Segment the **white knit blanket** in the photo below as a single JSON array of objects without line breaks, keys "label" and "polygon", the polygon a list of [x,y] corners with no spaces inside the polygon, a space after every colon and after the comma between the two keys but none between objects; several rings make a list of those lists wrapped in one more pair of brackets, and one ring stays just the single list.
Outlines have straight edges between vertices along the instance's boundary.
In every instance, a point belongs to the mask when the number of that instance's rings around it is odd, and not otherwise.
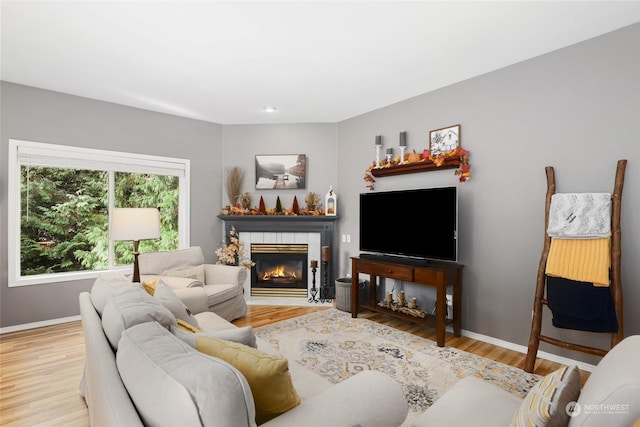
[{"label": "white knit blanket", "polygon": [[607,237],[611,235],[611,195],[607,193],[558,193],[552,195],[547,233],[550,237],[568,239],[586,239]]}]

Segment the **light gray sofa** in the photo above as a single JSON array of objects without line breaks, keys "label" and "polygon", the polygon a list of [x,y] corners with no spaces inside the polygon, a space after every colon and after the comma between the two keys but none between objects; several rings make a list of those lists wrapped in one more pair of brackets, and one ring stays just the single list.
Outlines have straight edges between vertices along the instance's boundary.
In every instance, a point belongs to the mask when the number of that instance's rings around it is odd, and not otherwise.
[{"label": "light gray sofa", "polygon": [[168,285],[173,288],[177,295],[195,312],[210,311],[229,321],[245,316],[247,312],[247,306],[244,298],[243,287],[248,271],[245,267],[216,264],[205,264],[203,251],[198,245],[187,249],[172,251],[141,253],[139,257],[139,267],[142,282],[160,278]]},{"label": "light gray sofa", "polygon": [[[557,408],[559,417],[554,417],[554,421],[546,425],[576,427],[627,427],[640,425],[640,335],[628,337],[618,344],[603,357],[580,391],[580,379],[578,374],[575,394]],[[513,425],[512,419],[516,411],[522,410],[523,400],[512,394],[494,385],[474,377],[466,377],[455,385],[414,422],[414,427],[442,427],[457,426],[492,427]],[[571,415],[565,411],[567,404],[572,409]]]},{"label": "light gray sofa", "polygon": [[[141,286],[115,274],[105,274],[98,278],[91,291],[80,293],[79,300],[86,352],[84,373],[80,389],[88,407],[91,426],[115,426],[132,427],[145,425],[164,426],[210,426],[229,427],[256,426],[254,401],[248,382],[240,372],[228,363],[200,352],[179,337],[171,305],[158,306],[157,295],[149,296]],[[380,372],[363,372],[334,386],[306,369],[293,369],[290,362],[291,379],[301,399],[301,404],[263,424],[267,427],[291,426],[322,427],[327,425],[350,427],[354,426],[387,427],[400,425],[407,416],[407,402],[401,387],[395,380]],[[245,335],[248,329],[258,350],[270,353],[276,352],[269,344],[255,337],[250,328],[239,328],[210,311],[193,314],[200,329],[212,333]]]}]

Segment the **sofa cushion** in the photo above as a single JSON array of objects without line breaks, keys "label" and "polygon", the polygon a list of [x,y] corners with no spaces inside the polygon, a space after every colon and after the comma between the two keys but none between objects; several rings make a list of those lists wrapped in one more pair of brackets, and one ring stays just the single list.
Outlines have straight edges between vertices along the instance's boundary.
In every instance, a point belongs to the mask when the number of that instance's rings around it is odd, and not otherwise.
[{"label": "sofa cushion", "polygon": [[196,346],[196,338],[200,336],[206,336],[219,339],[233,342],[251,347],[256,349],[256,337],[251,326],[242,327],[238,327],[231,329],[227,329],[215,331],[208,331],[197,330],[187,331],[178,324],[178,327],[171,327],[169,332],[171,332],[191,346],[195,348]]},{"label": "sofa cushion", "polygon": [[569,421],[569,413],[567,409],[567,404],[577,400],[580,393],[580,371],[576,365],[568,367],[563,367],[541,379],[529,392],[516,412],[513,416],[511,426],[523,427],[534,425],[540,427],[557,427],[566,426]]},{"label": "sofa cushion", "polygon": [[630,426],[640,419],[640,364],[637,357],[640,353],[640,335],[634,335],[626,338],[615,346],[601,359],[596,368],[589,376],[580,394],[576,411],[572,416],[569,423],[569,427],[596,427],[608,425],[615,426]]},{"label": "sofa cushion", "polygon": [[194,315],[197,319],[201,330],[208,332],[226,329],[234,329],[237,327],[224,318],[217,314],[210,311],[206,311],[198,313]]},{"label": "sofa cushion", "polygon": [[145,425],[173,427],[177,426],[234,427],[255,426],[255,413],[252,394],[245,378],[229,364],[198,352],[174,336],[161,325],[156,322],[147,322],[130,328],[123,332],[116,357],[119,373],[136,408]]},{"label": "sofa cushion", "polygon": [[182,266],[163,270],[161,275],[177,277],[189,278],[194,279],[201,282],[205,282],[205,273],[204,266],[205,265],[201,264],[196,266]]},{"label": "sofa cushion", "polygon": [[102,316],[102,323],[103,329],[113,349],[117,351],[120,338],[123,331],[132,326],[145,322],[156,321],[163,325],[167,330],[172,325],[176,325],[176,320],[172,313],[159,302],[152,297],[138,284],[134,284],[130,286],[115,288],[108,297]]},{"label": "sofa cushion", "polygon": [[[372,427],[409,426],[407,397],[403,388],[399,383],[388,375],[379,371],[365,370],[354,375],[340,382],[304,401],[303,404],[262,425],[266,427]],[[446,427],[472,426],[479,427],[472,422],[465,424],[446,424]],[[454,411],[461,412],[461,406],[455,406]],[[495,423],[489,427],[496,427]]]},{"label": "sofa cushion", "polygon": [[507,426],[523,400],[515,395],[499,387],[480,378],[469,376],[459,381],[449,390],[437,399],[412,425],[416,427],[442,427],[463,426],[486,427]]},{"label": "sofa cushion", "polygon": [[241,372],[247,380],[251,388],[255,404],[256,422],[261,424],[291,409],[300,404],[300,399],[293,385],[290,373],[288,369],[288,359],[264,353],[248,346],[206,336],[197,336],[196,341],[196,349],[202,352],[226,361],[231,364]]},{"label": "sofa cushion", "polygon": [[220,339],[234,342],[248,346],[256,349],[256,337],[251,326],[246,326],[244,327],[239,327],[235,329],[229,329],[221,330],[211,333],[207,333],[205,332],[201,334]]},{"label": "sofa cushion", "polygon": [[180,299],[171,288],[170,288],[161,280],[159,280],[155,288],[153,298],[157,300],[168,309],[169,309],[176,319],[180,319],[196,328],[200,328],[198,322],[191,312]]},{"label": "sofa cushion", "polygon": [[91,289],[90,295],[91,301],[97,312],[101,316],[108,298],[112,290],[118,287],[127,286],[131,286],[132,284],[131,280],[126,278],[120,271],[107,271],[99,274],[94,283]]}]

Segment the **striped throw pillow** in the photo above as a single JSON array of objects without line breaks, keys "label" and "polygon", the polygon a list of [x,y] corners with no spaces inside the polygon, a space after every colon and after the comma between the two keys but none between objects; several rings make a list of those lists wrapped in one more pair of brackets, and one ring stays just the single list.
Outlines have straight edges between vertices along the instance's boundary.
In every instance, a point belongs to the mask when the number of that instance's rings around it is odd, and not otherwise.
[{"label": "striped throw pillow", "polygon": [[570,402],[577,401],[580,391],[580,373],[577,366],[561,368],[541,379],[529,392],[514,415],[511,422],[512,427],[546,427],[567,426],[569,419],[569,413],[566,408]]}]

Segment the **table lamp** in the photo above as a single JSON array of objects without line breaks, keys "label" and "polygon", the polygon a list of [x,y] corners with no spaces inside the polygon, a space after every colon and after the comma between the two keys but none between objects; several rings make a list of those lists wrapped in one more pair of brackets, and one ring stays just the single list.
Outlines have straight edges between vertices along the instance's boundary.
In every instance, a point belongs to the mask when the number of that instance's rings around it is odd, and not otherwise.
[{"label": "table lamp", "polygon": [[110,229],[111,239],[115,241],[125,241],[129,240],[133,241],[134,268],[132,282],[140,282],[140,277],[138,259],[139,252],[138,251],[139,241],[144,240],[160,238],[160,232],[159,211],[155,208],[117,208],[113,210],[112,223]]}]

